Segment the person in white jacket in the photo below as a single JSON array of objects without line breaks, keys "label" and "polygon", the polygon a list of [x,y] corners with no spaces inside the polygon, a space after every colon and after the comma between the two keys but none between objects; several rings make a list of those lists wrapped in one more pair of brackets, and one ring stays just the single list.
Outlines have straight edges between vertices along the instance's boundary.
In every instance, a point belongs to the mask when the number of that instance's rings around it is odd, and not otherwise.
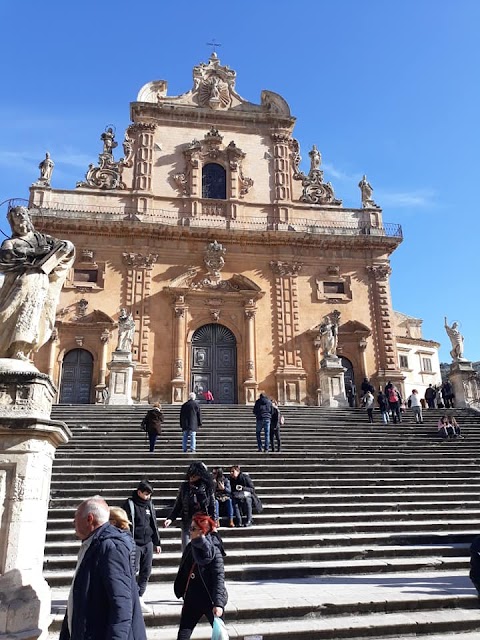
[{"label": "person in white jacket", "polygon": [[407,401],[408,406],[412,409],[415,418],[415,422],[421,424],[423,423],[422,407],[418,393],[418,390],[414,389],[413,388],[412,392]]}]

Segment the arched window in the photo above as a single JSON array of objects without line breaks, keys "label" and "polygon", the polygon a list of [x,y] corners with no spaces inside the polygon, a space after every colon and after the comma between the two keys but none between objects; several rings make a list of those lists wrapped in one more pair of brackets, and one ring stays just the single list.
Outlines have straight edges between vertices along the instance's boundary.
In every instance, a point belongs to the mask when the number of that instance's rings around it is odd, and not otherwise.
[{"label": "arched window", "polygon": [[204,165],[202,171],[202,197],[205,198],[226,200],[226,171],[222,166],[216,163],[209,163]]}]

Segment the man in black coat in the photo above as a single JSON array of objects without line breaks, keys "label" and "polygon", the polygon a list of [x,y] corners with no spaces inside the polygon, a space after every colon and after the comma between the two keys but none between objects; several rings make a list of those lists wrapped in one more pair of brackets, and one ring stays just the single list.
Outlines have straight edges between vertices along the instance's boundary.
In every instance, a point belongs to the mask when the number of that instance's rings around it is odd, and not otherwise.
[{"label": "man in black coat", "polygon": [[[230,479],[232,492],[232,496],[235,514],[237,522],[237,526],[242,526],[249,527],[253,525],[252,516],[253,505],[257,513],[263,512],[263,506],[257,495],[253,482],[248,474],[241,472],[240,465],[233,465],[230,469]],[[243,525],[243,515],[246,514],[246,520]]]},{"label": "man in black coat", "polygon": [[122,506],[131,521],[131,532],[136,548],[135,568],[138,573],[137,579],[141,608],[144,613],[151,613],[151,609],[144,603],[143,598],[152,569],[153,552],[160,553],[161,549],[157,523],[156,512],[151,497],[153,490],[152,486],[146,479],[139,483],[137,488],[132,495]]},{"label": "man in black coat", "polygon": [[200,408],[196,400],[196,394],[192,392],[189,395],[189,400],[182,405],[180,412],[180,425],[183,433],[182,446],[183,452],[186,453],[188,449],[188,442],[190,438],[190,450],[192,453],[196,451],[196,430],[202,425]]},{"label": "man in black coat", "polygon": [[60,635],[60,640],[123,640],[146,640],[146,631],[140,607],[137,585],[130,561],[130,554],[133,542],[128,532],[124,532],[109,524],[109,508],[106,502],[98,495],[81,502],[75,514],[75,530],[82,543],[78,556],[76,571],[70,591],[67,608]]},{"label": "man in black coat", "polygon": [[253,412],[256,417],[256,435],[258,451],[262,451],[262,440],[261,436],[263,430],[264,432],[264,446],[263,451],[267,452],[269,450],[270,438],[270,427],[273,410],[272,402],[269,399],[264,393],[260,393],[259,398],[257,399],[253,408]]}]

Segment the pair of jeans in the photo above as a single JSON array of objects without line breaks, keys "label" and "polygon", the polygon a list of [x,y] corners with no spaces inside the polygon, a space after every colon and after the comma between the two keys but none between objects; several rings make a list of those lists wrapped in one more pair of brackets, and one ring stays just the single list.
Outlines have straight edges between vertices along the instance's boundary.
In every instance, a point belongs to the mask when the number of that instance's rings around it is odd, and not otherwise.
[{"label": "pair of jeans", "polygon": [[277,443],[277,450],[279,451],[281,450],[281,446],[280,429],[278,425],[277,427],[273,428],[274,429],[270,428],[270,447],[273,452],[275,449],[274,444],[275,439]]},{"label": "pair of jeans", "polygon": [[249,524],[252,520],[252,499],[249,495],[241,499],[233,498],[235,514],[238,526],[242,526],[242,517],[246,510],[246,519]]},{"label": "pair of jeans", "polygon": [[270,425],[271,419],[267,417],[263,418],[257,418],[256,423],[256,434],[258,451],[262,451],[262,440],[261,435],[264,430],[264,442],[265,442],[263,450],[268,451],[269,450],[270,430]]},{"label": "pair of jeans", "polygon": [[155,448],[156,441],[158,437],[158,434],[154,432],[155,433],[150,433],[148,434],[149,442],[149,447],[150,452],[153,452]]},{"label": "pair of jeans", "polygon": [[371,408],[367,408],[367,413],[369,422],[372,423],[373,423],[373,411],[374,411],[373,407]]},{"label": "pair of jeans", "polygon": [[137,581],[140,598],[145,593],[148,581],[151,574],[153,557],[153,542],[150,542],[145,545],[136,545],[135,568],[137,575]]},{"label": "pair of jeans", "polygon": [[383,421],[385,424],[389,423],[390,420],[388,411],[386,410],[382,410],[382,413],[381,411]]},{"label": "pair of jeans", "polygon": [[400,408],[400,404],[397,400],[397,402],[389,402],[389,405],[392,413],[393,423],[401,422]]},{"label": "pair of jeans", "polygon": [[417,407],[412,407],[412,409],[415,419],[416,423],[422,423],[423,421],[422,408],[421,406],[415,406]]},{"label": "pair of jeans", "polygon": [[183,430],[182,446],[183,452],[187,452],[188,448],[188,441],[190,436],[190,448],[191,452],[196,452],[196,431],[188,430]]},{"label": "pair of jeans", "polygon": [[226,515],[229,519],[229,520],[233,519],[233,515],[234,513],[232,499],[228,497],[226,500],[220,501],[217,499],[215,499],[215,518],[218,522],[220,515]]}]

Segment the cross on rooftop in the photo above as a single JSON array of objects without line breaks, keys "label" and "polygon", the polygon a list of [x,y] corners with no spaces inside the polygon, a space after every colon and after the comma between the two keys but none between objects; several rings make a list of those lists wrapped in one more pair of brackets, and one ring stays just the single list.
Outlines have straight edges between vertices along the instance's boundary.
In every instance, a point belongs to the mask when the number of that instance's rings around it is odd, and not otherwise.
[{"label": "cross on rooftop", "polygon": [[216,53],[216,48],[220,47],[223,45],[220,43],[216,42],[215,38],[212,38],[211,42],[206,43],[208,47],[209,46],[212,46],[213,48],[213,53]]}]

